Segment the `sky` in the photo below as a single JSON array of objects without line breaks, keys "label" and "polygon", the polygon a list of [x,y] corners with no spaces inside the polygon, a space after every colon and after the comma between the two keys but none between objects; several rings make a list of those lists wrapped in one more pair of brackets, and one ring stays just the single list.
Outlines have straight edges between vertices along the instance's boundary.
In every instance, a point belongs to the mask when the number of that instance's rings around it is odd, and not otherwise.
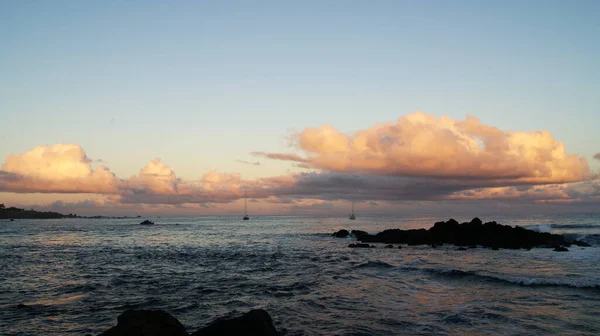
[{"label": "sky", "polygon": [[248,193],[250,214],[347,214],[353,200],[359,213],[517,212],[522,213],[587,212],[600,210],[600,136],[597,130],[600,123],[600,3],[596,1],[195,1],[41,1],[0,1],[0,204],[90,215],[170,214],[174,215],[241,214],[244,194]]}]

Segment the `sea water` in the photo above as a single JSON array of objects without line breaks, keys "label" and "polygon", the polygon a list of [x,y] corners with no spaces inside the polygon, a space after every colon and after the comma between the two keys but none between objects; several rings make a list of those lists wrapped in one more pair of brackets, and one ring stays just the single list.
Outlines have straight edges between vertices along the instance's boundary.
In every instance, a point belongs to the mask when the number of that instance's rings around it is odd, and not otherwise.
[{"label": "sea water", "polygon": [[126,309],[163,309],[176,316],[190,333],[221,316],[233,315],[261,307],[270,313],[278,330],[285,335],[445,335],[471,334],[506,335],[600,335],[600,215],[499,216],[481,219],[566,235],[589,242],[593,247],[571,247],[569,252],[554,252],[550,249],[512,250],[478,248],[460,252],[451,244],[435,248],[427,246],[406,246],[395,248],[349,249],[352,238],[334,238],[329,234],[340,229],[358,229],[374,233],[390,228],[427,228],[446,217],[360,216],[352,222],[343,216],[253,217],[248,222],[236,217],[149,218],[157,225],[141,227],[139,219],[77,219],[0,221],[0,335],[96,335],[116,324],[116,317]]}]

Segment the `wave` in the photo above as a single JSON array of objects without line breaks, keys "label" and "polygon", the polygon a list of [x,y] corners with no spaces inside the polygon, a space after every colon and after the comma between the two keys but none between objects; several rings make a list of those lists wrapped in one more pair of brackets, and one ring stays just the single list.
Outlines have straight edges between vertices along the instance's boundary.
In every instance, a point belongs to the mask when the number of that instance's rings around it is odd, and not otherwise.
[{"label": "wave", "polygon": [[554,229],[600,229],[600,225],[596,224],[551,224],[550,227]]},{"label": "wave", "polygon": [[362,263],[355,266],[353,267],[358,268],[393,268],[394,266],[390,264],[380,261],[367,261],[369,262]]},{"label": "wave", "polygon": [[588,243],[592,245],[593,246],[599,246],[600,244],[600,234],[585,234],[570,233],[562,235],[566,237],[566,238],[571,239],[580,240]]},{"label": "wave", "polygon": [[552,231],[552,229],[551,225],[543,224],[539,225],[536,225],[526,226],[526,228],[539,232],[548,232],[548,233]]},{"label": "wave", "polygon": [[439,276],[448,277],[481,279],[487,281],[497,282],[523,286],[538,287],[563,287],[589,289],[600,289],[600,280],[583,279],[577,280],[555,279],[520,276],[501,276],[475,271],[464,271],[456,269],[430,269],[422,269],[424,272]]},{"label": "wave", "polygon": [[600,229],[600,224],[539,224],[537,225],[528,225],[524,226],[525,228],[539,232],[552,232],[553,229],[560,230],[576,229],[583,230],[587,230]]}]

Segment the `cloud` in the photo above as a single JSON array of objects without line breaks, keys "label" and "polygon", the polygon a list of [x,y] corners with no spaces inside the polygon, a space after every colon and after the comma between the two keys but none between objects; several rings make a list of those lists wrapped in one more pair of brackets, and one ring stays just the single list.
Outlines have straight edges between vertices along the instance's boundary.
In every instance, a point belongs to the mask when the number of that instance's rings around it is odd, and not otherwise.
[{"label": "cloud", "polygon": [[[177,178],[174,172],[159,159],[155,159],[142,170],[139,176],[133,176],[125,183],[129,187],[124,189],[119,199],[121,203],[168,204],[182,204],[229,203],[237,200],[244,195],[243,189],[247,190],[257,182],[242,181],[239,174],[220,173],[215,171],[210,171],[202,176],[200,181],[183,181]],[[249,196],[253,193],[249,191]]]},{"label": "cloud", "polygon": [[407,176],[445,179],[494,180],[506,184],[540,184],[574,182],[585,180],[590,174],[586,158],[567,154],[563,143],[556,141],[548,131],[528,132],[510,132],[482,124],[477,118],[469,116],[461,122],[444,116],[440,118],[417,112],[400,118],[396,122],[379,124],[350,135],[343,134],[327,124],[317,128],[308,128],[296,134],[297,149],[305,153],[304,157],[294,154],[256,152],[252,154],[275,159],[302,162],[314,168],[338,172],[360,172],[377,175]]},{"label": "cloud", "polygon": [[178,180],[174,171],[162,162],[160,158],[156,158],[149,162],[140,172],[138,176],[132,176],[127,182],[128,187],[132,189],[135,192],[140,192],[152,194],[167,195],[177,195],[178,191]]},{"label": "cloud", "polygon": [[103,166],[93,170],[91,166],[91,161],[80,146],[69,144],[57,144],[50,146],[39,146],[25,153],[8,155],[2,169],[0,176],[0,191],[25,192],[37,192],[46,193],[50,192],[67,193],[103,193],[108,194],[117,193],[120,182],[108,168]]},{"label": "cloud", "polygon": [[242,160],[235,160],[236,162],[244,164],[252,165],[256,166],[260,166],[262,164],[259,161],[253,162]]},{"label": "cloud", "polygon": [[[259,206],[281,208],[285,211],[305,210],[326,211],[333,206],[347,206],[347,201],[371,201],[370,206],[385,210],[390,205],[411,203],[428,204],[450,202],[458,203],[515,202],[540,203],[544,202],[594,204],[600,201],[600,184],[597,175],[591,174],[586,160],[576,155],[568,155],[563,144],[555,140],[549,132],[511,132],[484,125],[473,116],[460,121],[445,117],[438,118],[418,112],[401,118],[397,122],[379,124],[351,134],[344,134],[329,126],[306,129],[293,135],[292,143],[301,154],[253,152],[254,156],[287,161],[308,171],[243,181],[240,174],[209,171],[196,180],[180,179],[174,170],[159,158],[152,159],[136,175],[123,179],[118,178],[105,166],[92,169],[93,162],[79,145],[61,144],[37,147],[25,153],[9,155],[0,170],[0,192],[95,194],[105,200],[78,204],[53,204],[54,208],[67,207],[86,210],[95,207],[136,210],[138,205],[147,210],[184,208],[188,211],[205,208],[235,209],[246,193]],[[235,160],[240,163],[256,165],[261,163]]]},{"label": "cloud", "polygon": [[277,153],[254,152],[253,152],[252,151],[251,155],[263,157],[271,159],[281,160],[288,161],[294,161],[304,163],[304,162],[308,162],[308,160],[299,156],[295,154]]}]

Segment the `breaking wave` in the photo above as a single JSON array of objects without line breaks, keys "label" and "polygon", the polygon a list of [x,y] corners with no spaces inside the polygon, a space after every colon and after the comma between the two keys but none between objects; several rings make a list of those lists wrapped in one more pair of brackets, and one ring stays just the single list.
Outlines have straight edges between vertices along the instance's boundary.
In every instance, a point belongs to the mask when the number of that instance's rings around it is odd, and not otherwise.
[{"label": "breaking wave", "polygon": [[541,278],[521,276],[505,276],[497,275],[485,272],[475,271],[466,271],[454,269],[430,269],[423,269],[424,272],[438,276],[453,278],[469,278],[487,281],[499,282],[524,286],[541,287],[548,287],[553,286],[574,288],[595,289],[600,289],[600,279],[584,279],[574,280]]}]

